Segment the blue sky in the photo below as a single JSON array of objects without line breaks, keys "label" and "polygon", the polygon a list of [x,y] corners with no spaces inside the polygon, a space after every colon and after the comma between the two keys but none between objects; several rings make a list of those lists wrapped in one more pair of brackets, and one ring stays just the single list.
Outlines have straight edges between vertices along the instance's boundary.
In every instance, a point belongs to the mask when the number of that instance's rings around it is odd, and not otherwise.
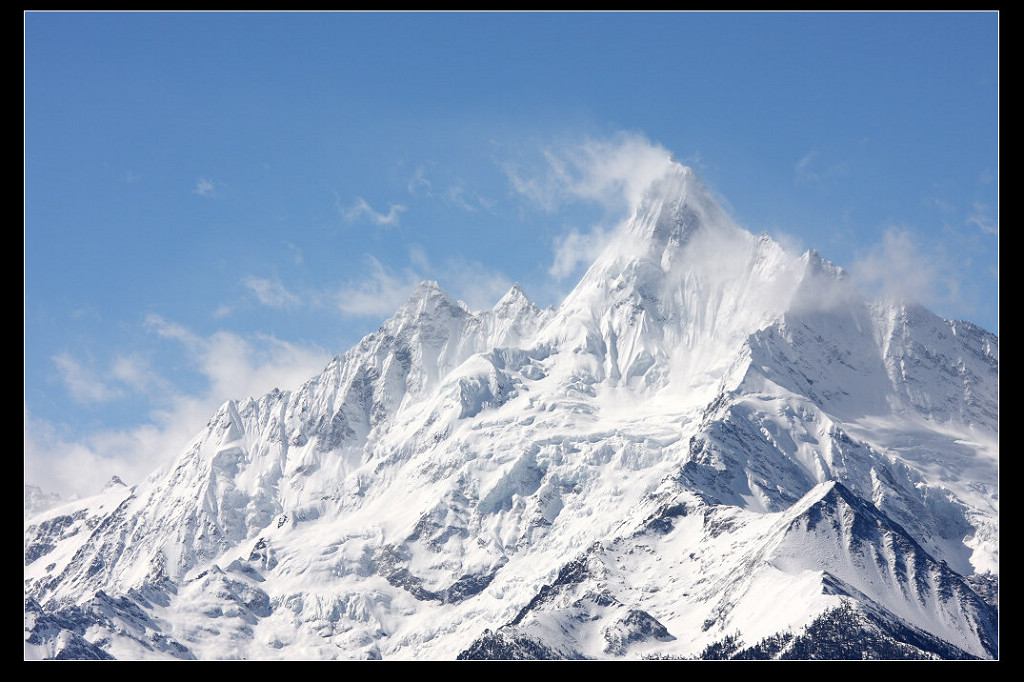
[{"label": "blue sky", "polygon": [[25,480],[65,494],[89,494],[115,473],[132,484],[179,452],[222,401],[297,386],[388,318],[421,279],[434,279],[474,308],[490,307],[516,281],[540,305],[556,305],[578,278],[601,237],[623,217],[629,177],[653,156],[669,153],[696,170],[740,225],[800,249],[812,248],[857,276],[867,294],[891,288],[915,297],[943,317],[966,319],[998,333],[998,13],[55,13],[24,14]]}]

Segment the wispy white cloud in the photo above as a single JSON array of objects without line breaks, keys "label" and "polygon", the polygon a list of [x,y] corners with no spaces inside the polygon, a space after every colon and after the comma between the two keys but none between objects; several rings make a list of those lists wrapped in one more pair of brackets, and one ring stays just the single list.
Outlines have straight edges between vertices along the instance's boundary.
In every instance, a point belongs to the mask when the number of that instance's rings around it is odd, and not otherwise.
[{"label": "wispy white cloud", "polygon": [[515,191],[546,211],[556,211],[566,202],[577,201],[595,202],[615,211],[635,205],[652,182],[665,172],[672,160],[671,154],[664,148],[635,133],[621,132],[607,139],[588,139],[581,142],[551,146],[541,151],[542,160],[522,160],[504,163],[504,170]]},{"label": "wispy white cloud", "polygon": [[205,178],[201,178],[197,180],[195,187],[192,189],[193,193],[203,197],[211,197],[215,195],[215,188],[214,183],[210,180]]},{"label": "wispy white cloud", "polygon": [[406,210],[405,205],[395,204],[390,204],[387,213],[380,213],[373,209],[366,200],[361,197],[357,197],[355,204],[348,207],[339,206],[339,211],[344,219],[351,222],[366,217],[376,224],[385,226],[398,225],[400,214]]},{"label": "wispy white cloud", "polygon": [[849,266],[848,270],[860,289],[870,295],[889,295],[930,306],[959,307],[967,306],[961,295],[961,283],[948,254],[938,244],[925,245],[910,230],[892,226],[884,233],[880,242],[874,245]]},{"label": "wispy white cloud", "polygon": [[356,316],[380,316],[392,314],[405,302],[414,286],[424,279],[421,275],[409,269],[395,271],[371,256],[366,258],[371,272],[366,277],[345,283],[330,296],[336,307],[342,314]]},{"label": "wispy white cloud", "polygon": [[[963,220],[966,225],[971,226],[984,234],[993,235],[998,235],[998,225],[996,220],[991,217],[988,205],[978,201],[974,201],[970,212]],[[958,206],[947,200],[935,197],[931,197],[925,200],[926,205],[934,208],[952,220],[952,216],[958,213]]]},{"label": "wispy white cloud", "polygon": [[953,203],[945,199],[934,197],[929,197],[924,200],[925,205],[937,209],[940,213],[947,214],[955,213],[957,209]]},{"label": "wispy white cloud", "polygon": [[827,165],[823,168],[819,160],[819,151],[812,150],[799,159],[794,169],[795,176],[797,181],[807,183],[820,181],[829,178],[845,175],[848,171],[848,164],[841,162]]},{"label": "wispy white cloud", "polygon": [[422,166],[418,166],[408,184],[408,190],[410,194],[414,194],[423,193],[429,196],[432,192],[432,183],[426,175],[426,169]]},{"label": "wispy white cloud", "polygon": [[817,155],[816,151],[813,150],[809,152],[798,161],[795,168],[797,178],[801,180],[814,180],[818,178],[817,174],[811,171],[811,167]]},{"label": "wispy white cloud", "polygon": [[994,235],[998,235],[998,225],[988,214],[988,206],[979,202],[974,202],[973,206],[973,210],[967,218],[967,223],[973,225],[986,234]]},{"label": "wispy white cloud", "polygon": [[219,331],[207,336],[198,335],[184,326],[157,315],[150,315],[146,321],[146,328],[159,336],[176,341],[181,344],[190,365],[208,381],[209,388],[200,398],[217,404],[229,398],[242,398],[259,395],[273,388],[285,389],[296,386],[320,369],[331,355],[319,346],[287,342],[265,334],[244,336],[231,332]]},{"label": "wispy white cloud", "polygon": [[209,383],[209,388],[203,398],[218,404],[229,398],[243,398],[261,395],[275,388],[292,390],[323,369],[331,357],[330,353],[317,346],[287,342],[265,334],[243,337],[235,333],[220,331],[202,339],[195,356],[195,360],[200,370]]},{"label": "wispy white cloud", "polygon": [[94,305],[88,304],[72,311],[71,316],[74,319],[87,319],[100,320],[101,316],[97,308]]},{"label": "wispy white cloud", "polygon": [[457,207],[469,212],[474,213],[479,210],[477,206],[469,202],[465,197],[466,191],[463,185],[453,185],[446,190],[445,195],[445,199],[449,204]]},{"label": "wispy white cloud", "polygon": [[211,314],[213,319],[222,319],[232,315],[236,308],[233,304],[224,303],[217,306]]},{"label": "wispy white cloud", "polygon": [[207,336],[198,335],[184,326],[157,315],[149,315],[146,321],[146,328],[153,333],[181,344],[191,366],[206,379],[210,387],[206,394],[218,403],[228,398],[242,398],[259,395],[273,388],[286,388],[297,385],[320,369],[331,355],[317,346],[291,343],[263,334],[244,336],[231,332],[219,331]]},{"label": "wispy white cloud", "polygon": [[155,314],[151,314],[146,317],[144,325],[146,329],[163,337],[177,340],[184,344],[192,346],[198,345],[201,341],[201,338],[190,331],[182,325],[167,320],[161,316]]},{"label": "wispy white cloud", "polygon": [[282,309],[297,307],[301,301],[299,297],[287,290],[281,282],[253,276],[249,276],[243,280],[243,284],[256,295],[261,304],[274,308]]},{"label": "wispy white cloud", "polygon": [[73,400],[81,404],[107,402],[123,395],[123,391],[102,378],[96,371],[85,367],[67,353],[61,353],[52,358],[66,389]]},{"label": "wispy white cloud", "polygon": [[[440,179],[427,177],[427,172],[424,166],[418,166],[408,184],[409,194],[441,199],[447,204],[461,209],[471,213],[475,213],[482,209],[488,209],[493,207],[493,202],[483,197],[473,195],[462,179],[456,178]],[[433,171],[435,175],[440,174],[435,166]]]},{"label": "wispy white cloud", "polygon": [[139,355],[116,355],[107,368],[99,368],[92,365],[86,366],[67,352],[57,355],[52,358],[66,390],[74,401],[85,405],[110,402],[151,391],[167,390],[167,383],[158,376],[147,360]]},{"label": "wispy white cloud", "polygon": [[157,373],[147,359],[137,355],[123,355],[115,358],[110,371],[112,377],[126,387],[137,394],[152,392],[166,391],[171,389],[171,384]]},{"label": "wispy white cloud", "polygon": [[304,259],[302,249],[293,243],[285,240],[284,244],[292,255],[292,262],[297,265],[301,265]]},{"label": "wispy white cloud", "polygon": [[419,245],[411,245],[408,249],[408,255],[410,263],[415,267],[418,267],[421,271],[425,272],[430,269],[429,259],[424,248]]}]

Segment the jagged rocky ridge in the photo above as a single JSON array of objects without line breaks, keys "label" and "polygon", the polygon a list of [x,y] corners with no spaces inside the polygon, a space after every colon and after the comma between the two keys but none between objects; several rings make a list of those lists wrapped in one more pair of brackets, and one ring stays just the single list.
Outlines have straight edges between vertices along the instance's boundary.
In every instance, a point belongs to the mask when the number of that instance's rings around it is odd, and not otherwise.
[{"label": "jagged rocky ridge", "polygon": [[680,658],[713,657],[997,657],[998,495],[998,339],[969,323],[942,320],[917,305],[858,297],[842,271],[812,252],[797,256],[732,224],[690,169],[669,162],[621,232],[558,309],[540,310],[517,285],[490,311],[472,312],[432,281],[421,284],[394,317],[299,388],[225,403],[175,461],[134,488],[112,485],[96,498],[69,503],[26,518],[25,574],[27,658]]}]

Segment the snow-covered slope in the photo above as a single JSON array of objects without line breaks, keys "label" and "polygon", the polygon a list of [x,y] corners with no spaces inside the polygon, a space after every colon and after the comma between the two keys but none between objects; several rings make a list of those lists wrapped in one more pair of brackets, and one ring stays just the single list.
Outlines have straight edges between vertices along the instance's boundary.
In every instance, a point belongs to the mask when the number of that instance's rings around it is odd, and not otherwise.
[{"label": "snow-covered slope", "polygon": [[26,656],[149,658],[431,658],[823,656],[997,657],[995,594],[998,571],[998,339],[971,324],[941,320],[922,308],[894,300],[864,301],[838,269],[813,252],[793,254],[732,224],[691,170],[667,161],[664,176],[653,184],[619,234],[557,309],[540,310],[517,285],[490,310],[474,313],[432,281],[421,284],[397,314],[299,388],[225,403],[175,461],[138,486],[26,518]]}]

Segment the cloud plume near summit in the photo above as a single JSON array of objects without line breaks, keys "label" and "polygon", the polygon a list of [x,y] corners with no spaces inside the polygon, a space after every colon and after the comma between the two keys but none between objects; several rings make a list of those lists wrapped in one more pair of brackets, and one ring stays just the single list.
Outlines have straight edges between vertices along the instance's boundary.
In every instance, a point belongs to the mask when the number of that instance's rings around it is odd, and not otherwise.
[{"label": "cloud plume near summit", "polygon": [[639,202],[645,190],[671,167],[673,160],[669,151],[638,133],[622,131],[606,138],[588,138],[581,141],[555,143],[545,146],[533,158],[504,163],[504,170],[514,190],[534,205],[549,213],[556,212],[568,204],[581,203],[594,205],[602,210],[597,223],[585,227],[573,226],[554,238],[552,263],[547,272],[557,280],[563,280],[594,259],[604,248],[630,212]]},{"label": "cloud plume near summit", "polygon": [[623,131],[604,139],[590,138],[578,142],[551,144],[540,150],[538,159],[505,163],[505,170],[514,189],[545,210],[553,211],[565,203],[576,201],[596,202],[612,211],[622,212],[638,202],[646,188],[669,168],[672,162],[672,155],[660,145],[652,142],[640,134]]}]

